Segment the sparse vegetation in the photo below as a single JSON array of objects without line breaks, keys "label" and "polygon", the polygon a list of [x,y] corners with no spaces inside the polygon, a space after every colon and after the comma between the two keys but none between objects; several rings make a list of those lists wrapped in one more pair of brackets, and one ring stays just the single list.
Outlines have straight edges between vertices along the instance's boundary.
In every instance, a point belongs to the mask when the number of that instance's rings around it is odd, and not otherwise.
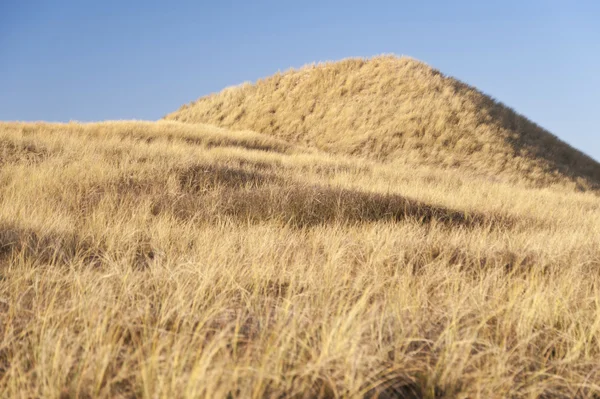
[{"label": "sparse vegetation", "polygon": [[296,397],[483,397],[596,397],[600,395],[600,201],[594,192],[576,192],[565,185],[539,189],[494,181],[472,169],[438,169],[428,164],[404,168],[401,163],[354,158],[310,150],[264,135],[175,122],[108,122],[93,124],[0,123],[0,396],[57,398]]}]

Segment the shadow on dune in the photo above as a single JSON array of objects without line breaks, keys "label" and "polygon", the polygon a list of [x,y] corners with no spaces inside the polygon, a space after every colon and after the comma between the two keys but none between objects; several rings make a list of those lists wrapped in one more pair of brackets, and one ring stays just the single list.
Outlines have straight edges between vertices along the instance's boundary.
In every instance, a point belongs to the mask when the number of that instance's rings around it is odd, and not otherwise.
[{"label": "shadow on dune", "polygon": [[307,227],[332,223],[362,223],[367,222],[412,220],[422,223],[439,223],[449,226],[482,227],[511,227],[515,221],[508,216],[490,212],[483,213],[462,211],[426,203],[395,194],[382,194],[330,186],[310,185],[291,180],[287,180],[276,174],[212,165],[199,165],[177,171],[177,176],[182,194],[176,200],[163,194],[155,198],[153,213],[157,215],[163,212],[173,213],[179,218],[211,221],[225,217],[248,222],[273,221],[297,227]]},{"label": "shadow on dune", "polygon": [[[547,174],[551,176],[555,173],[565,176],[577,184],[577,188],[581,190],[600,190],[600,163],[581,151],[573,147],[561,140],[553,134],[507,106],[486,95],[474,96],[478,106],[481,111],[479,115],[489,115],[489,121],[484,120],[480,123],[486,123],[514,133],[506,142],[512,147],[515,156],[519,155],[527,158],[543,160],[541,164]],[[466,84],[451,78],[449,81],[461,96],[468,97],[470,92],[476,89]]]},{"label": "shadow on dune", "polygon": [[101,239],[95,239],[91,237],[84,237],[72,232],[60,232],[52,230],[37,230],[4,223],[0,227],[0,265],[22,261],[27,262],[32,262],[37,265],[58,265],[81,264],[95,268],[100,268],[106,262],[108,252],[119,253],[134,270],[145,270],[158,256],[148,237],[142,233],[137,234],[132,237],[119,248],[108,249],[106,243]]},{"label": "shadow on dune", "polygon": [[24,259],[33,259],[40,264],[49,263],[65,263],[74,258],[79,254],[86,252],[92,253],[92,247],[90,242],[83,240],[71,233],[61,233],[53,231],[42,232],[9,224],[3,224],[0,228],[0,260],[11,259],[15,254]]},{"label": "shadow on dune", "polygon": [[207,164],[199,164],[186,168],[182,168],[177,171],[177,179],[182,190],[188,193],[197,193],[221,187],[231,188],[258,187],[268,184],[283,184],[283,179],[273,173],[269,173],[226,166]]},{"label": "shadow on dune", "polygon": [[424,224],[436,222],[446,225],[472,227],[480,226],[501,227],[509,227],[513,221],[506,216],[489,213],[477,213],[460,211],[444,207],[425,203],[395,194],[372,193],[333,187],[292,185],[284,187],[263,187],[253,190],[225,190],[220,193],[222,201],[217,209],[221,213],[249,221],[279,220],[297,227],[304,227],[337,222],[350,223],[413,220]]}]

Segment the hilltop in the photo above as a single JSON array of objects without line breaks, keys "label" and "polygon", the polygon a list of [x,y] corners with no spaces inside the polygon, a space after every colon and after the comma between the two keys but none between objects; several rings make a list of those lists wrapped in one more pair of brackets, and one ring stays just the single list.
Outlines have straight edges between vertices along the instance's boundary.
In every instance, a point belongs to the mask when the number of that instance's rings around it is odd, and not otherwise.
[{"label": "hilltop", "polygon": [[586,189],[600,189],[600,164],[562,141],[549,132],[473,87],[447,76],[419,61],[406,57],[380,56],[370,59],[351,59],[308,66],[235,87],[199,99],[166,116],[170,120],[192,123],[207,123],[233,129],[247,129],[272,135],[284,140],[336,154],[342,154],[412,166],[434,165],[513,183],[524,183],[529,186],[538,187],[557,184]]}]

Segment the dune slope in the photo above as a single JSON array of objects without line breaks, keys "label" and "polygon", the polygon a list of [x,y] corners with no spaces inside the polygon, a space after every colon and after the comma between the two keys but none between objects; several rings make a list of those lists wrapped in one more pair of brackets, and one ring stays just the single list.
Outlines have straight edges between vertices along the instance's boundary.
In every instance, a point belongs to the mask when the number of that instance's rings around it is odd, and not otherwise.
[{"label": "dune slope", "polygon": [[207,123],[235,129],[248,129],[334,153],[357,155],[409,165],[435,165],[447,168],[459,168],[477,174],[512,182],[522,182],[531,186],[568,185],[582,189],[598,189],[600,185],[600,165],[588,156],[564,143],[547,131],[481,92],[414,59],[381,56],[370,59],[352,59],[309,66],[275,75],[252,84],[243,84],[197,100],[168,115],[166,119],[192,123]]},{"label": "dune slope", "polygon": [[595,193],[529,188],[429,166],[402,168],[386,162],[314,151],[268,135],[179,122],[107,122],[88,124],[0,123],[0,397],[63,398],[259,398],[266,397],[363,398],[482,397],[486,398],[593,397],[600,396],[600,303],[598,299],[600,256],[600,202]]}]

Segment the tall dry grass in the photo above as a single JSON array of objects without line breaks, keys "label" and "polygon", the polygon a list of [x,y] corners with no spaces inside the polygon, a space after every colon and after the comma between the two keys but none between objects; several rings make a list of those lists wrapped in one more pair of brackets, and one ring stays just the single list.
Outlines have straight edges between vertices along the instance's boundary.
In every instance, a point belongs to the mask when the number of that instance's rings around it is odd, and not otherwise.
[{"label": "tall dry grass", "polygon": [[600,393],[600,200],[592,193],[579,193],[562,188],[533,189],[490,181],[473,172],[401,167],[397,164],[346,158],[303,149],[259,134],[227,132],[216,128],[175,123],[110,122],[94,124],[0,124],[0,397],[28,398],[111,397],[123,398],[268,397],[467,397],[471,398],[598,397]]},{"label": "tall dry grass", "polygon": [[470,86],[449,77],[421,62],[406,57],[381,56],[370,59],[352,59],[315,65],[280,73],[252,84],[247,83],[197,100],[166,116],[167,119],[193,123],[203,122],[234,129],[249,129],[336,153],[358,155],[372,159],[401,160],[410,165],[429,165],[468,170],[510,182],[524,182],[530,186],[541,187],[550,184],[567,184],[583,189],[599,189],[600,166],[592,159],[571,147],[523,116]]}]

